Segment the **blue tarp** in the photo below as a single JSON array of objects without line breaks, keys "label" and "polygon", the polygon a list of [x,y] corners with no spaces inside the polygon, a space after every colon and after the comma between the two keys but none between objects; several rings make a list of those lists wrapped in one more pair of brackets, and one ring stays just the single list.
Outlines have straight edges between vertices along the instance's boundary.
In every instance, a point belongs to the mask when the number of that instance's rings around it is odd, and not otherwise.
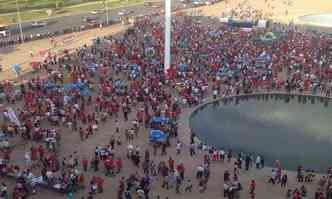
[{"label": "blue tarp", "polygon": [[130,72],[130,75],[132,79],[136,79],[139,75],[140,70],[140,66],[136,64],[130,64],[129,63],[128,68]]},{"label": "blue tarp", "polygon": [[89,96],[89,90],[86,85],[80,82],[76,82],[72,83],[65,83],[63,87],[65,89],[63,90],[68,90],[75,89],[79,90],[80,97],[81,96]]},{"label": "blue tarp", "polygon": [[159,65],[161,62],[159,60],[153,59],[152,58],[151,64],[154,65]]},{"label": "blue tarp", "polygon": [[163,131],[159,130],[153,130],[155,129],[151,130],[149,136],[149,140],[150,142],[161,141],[166,141],[166,137],[167,138],[165,133]]},{"label": "blue tarp", "polygon": [[269,55],[261,55],[257,57],[256,60],[256,61],[267,62],[271,61],[271,56]]},{"label": "blue tarp", "polygon": [[52,81],[49,80],[47,81],[43,84],[44,88],[44,89],[49,90],[57,89],[59,87]]},{"label": "blue tarp", "polygon": [[254,24],[252,22],[248,21],[239,21],[232,19],[230,19],[228,24],[233,27],[246,28],[252,28]]}]

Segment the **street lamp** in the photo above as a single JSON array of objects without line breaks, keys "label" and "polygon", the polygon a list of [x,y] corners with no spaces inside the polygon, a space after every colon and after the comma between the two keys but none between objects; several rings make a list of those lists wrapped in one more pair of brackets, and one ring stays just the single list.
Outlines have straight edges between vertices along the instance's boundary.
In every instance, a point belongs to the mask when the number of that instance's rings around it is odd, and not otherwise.
[{"label": "street lamp", "polygon": [[22,28],[20,10],[18,2],[18,0],[16,0],[17,15],[19,24],[20,34],[21,40],[23,44],[24,41],[23,32]]},{"label": "street lamp", "polygon": [[168,69],[170,68],[171,58],[171,51],[170,53],[171,47],[171,0],[165,0],[165,41],[164,46],[165,44],[164,51],[164,73],[166,74]]}]

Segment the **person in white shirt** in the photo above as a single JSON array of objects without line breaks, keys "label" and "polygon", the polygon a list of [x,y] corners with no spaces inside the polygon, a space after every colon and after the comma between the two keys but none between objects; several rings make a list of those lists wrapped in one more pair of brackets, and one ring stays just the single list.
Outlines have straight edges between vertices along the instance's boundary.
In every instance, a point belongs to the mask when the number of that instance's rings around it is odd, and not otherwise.
[{"label": "person in white shirt", "polygon": [[181,152],[182,144],[179,140],[176,145],[176,153],[178,156]]},{"label": "person in white shirt", "polygon": [[30,154],[30,152],[26,152],[24,156],[27,169],[28,167],[29,169],[32,165],[32,162]]},{"label": "person in white shirt", "polygon": [[258,155],[256,158],[256,168],[259,169],[261,164],[261,157]]},{"label": "person in white shirt", "polygon": [[224,162],[225,158],[225,151],[221,149],[219,152],[219,156],[220,160]]}]

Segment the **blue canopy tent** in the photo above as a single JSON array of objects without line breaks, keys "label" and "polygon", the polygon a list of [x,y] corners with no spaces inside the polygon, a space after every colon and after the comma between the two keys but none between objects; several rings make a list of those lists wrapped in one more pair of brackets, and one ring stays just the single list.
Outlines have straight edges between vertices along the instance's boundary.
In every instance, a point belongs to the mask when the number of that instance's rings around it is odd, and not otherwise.
[{"label": "blue canopy tent", "polygon": [[232,27],[245,28],[252,28],[254,24],[252,24],[254,23],[250,21],[240,20],[229,19],[228,25]]},{"label": "blue canopy tent", "polygon": [[256,59],[256,63],[258,67],[261,67],[265,64],[269,64],[272,60],[272,56],[269,54],[264,52],[260,54]]},{"label": "blue canopy tent", "polygon": [[152,116],[151,123],[168,123],[169,122],[169,118],[168,117],[160,116],[154,116],[153,118]]},{"label": "blue canopy tent", "polygon": [[130,74],[131,78],[136,79],[139,75],[140,70],[140,66],[136,64],[129,64],[128,67],[129,71],[130,69]]},{"label": "blue canopy tent", "polygon": [[150,132],[149,136],[149,140],[150,142],[154,142],[159,141],[159,142],[164,141],[166,141],[167,137],[167,136],[163,131],[159,130],[152,129]]}]

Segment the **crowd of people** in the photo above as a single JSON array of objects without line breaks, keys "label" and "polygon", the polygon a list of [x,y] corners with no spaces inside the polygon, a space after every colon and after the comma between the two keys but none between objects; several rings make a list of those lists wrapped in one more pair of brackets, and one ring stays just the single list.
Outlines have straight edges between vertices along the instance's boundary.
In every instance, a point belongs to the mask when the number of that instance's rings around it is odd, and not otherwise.
[{"label": "crowd of people", "polygon": [[[14,190],[8,191],[6,184],[1,185],[1,195],[7,195],[10,191],[14,199],[25,198],[39,185],[65,193],[68,199],[73,198],[76,192],[81,189],[87,190],[86,198],[91,199],[96,194],[102,193],[106,176],[117,177],[117,198],[151,198],[151,189],[158,185],[152,182],[160,182],[163,189],[174,189],[177,194],[196,191],[193,187],[197,184],[199,193],[206,193],[212,171],[211,164],[226,160],[224,164],[232,164],[233,170],[224,172],[224,182],[220,181],[220,187],[224,186],[224,197],[239,198],[243,189],[247,189],[249,198],[256,198],[258,194],[255,178],[248,182],[248,189],[242,185],[240,179],[241,171],[255,167],[260,170],[265,165],[263,155],[253,157],[249,154],[240,153],[236,158],[230,149],[221,149],[198,142],[194,135],[186,146],[182,143],[178,128],[178,119],[183,109],[193,107],[211,96],[219,97],[265,91],[279,91],[309,93],[329,96],[331,89],[332,55],[331,48],[332,38],[325,34],[299,31],[293,28],[281,29],[277,37],[267,41],[261,41],[259,36],[268,32],[266,29],[245,31],[222,24],[210,19],[196,19],[186,16],[178,16],[173,19],[171,68],[165,72],[162,64],[163,56],[163,27],[158,16],[148,16],[138,21],[128,30],[120,35],[96,39],[91,47],[85,45],[77,49],[73,54],[65,53],[65,58],[52,55],[40,66],[40,73],[46,73],[46,76],[35,75],[17,88],[18,92],[13,92],[16,88],[8,80],[1,85],[4,93],[2,131],[9,139],[18,138],[34,143],[24,155],[25,165],[19,165],[12,161],[11,155],[15,147],[11,148],[6,145],[1,151],[0,171],[2,175],[16,177],[17,183]],[[59,151],[66,140],[61,139],[64,131],[77,132],[77,142],[84,142],[103,133],[101,127],[110,122],[115,122],[112,132],[107,131],[110,140],[108,144],[97,146],[90,156],[84,156],[77,151],[70,155],[63,156]],[[151,143],[153,151],[152,157],[150,145],[136,146],[135,141],[146,136],[140,132],[158,128],[167,135],[165,140]],[[176,156],[185,153],[183,147],[188,147],[191,158],[200,158],[195,177],[186,173],[187,166],[180,160],[176,160]],[[271,177],[268,182],[286,187],[287,176],[280,163],[274,165]],[[315,198],[320,199],[331,198],[331,179],[326,177],[322,181]],[[294,199],[303,198],[304,187],[290,191],[290,197]],[[123,173],[124,162],[126,158],[130,159],[134,168],[131,173]],[[85,183],[86,173],[93,174],[89,183]],[[128,152],[124,155],[117,149],[125,147]],[[176,154],[169,153],[170,148],[176,148]],[[162,160],[156,160],[159,148]],[[125,128],[119,125],[119,121],[127,123]],[[160,199],[163,195],[157,193],[154,197]]]},{"label": "crowd of people", "polygon": [[[275,7],[274,3],[280,3],[280,2],[273,0],[265,0],[265,5],[268,9],[259,9],[252,6],[250,4],[248,1],[243,1],[238,4],[235,8],[230,9],[226,9],[226,11],[222,12],[222,16],[224,17],[228,17],[240,20],[254,21],[261,20],[272,20],[275,15],[275,11],[276,7]],[[284,11],[284,15],[286,16],[288,15],[288,11],[291,6],[293,6],[293,4],[292,0],[283,0],[282,4]]]}]

